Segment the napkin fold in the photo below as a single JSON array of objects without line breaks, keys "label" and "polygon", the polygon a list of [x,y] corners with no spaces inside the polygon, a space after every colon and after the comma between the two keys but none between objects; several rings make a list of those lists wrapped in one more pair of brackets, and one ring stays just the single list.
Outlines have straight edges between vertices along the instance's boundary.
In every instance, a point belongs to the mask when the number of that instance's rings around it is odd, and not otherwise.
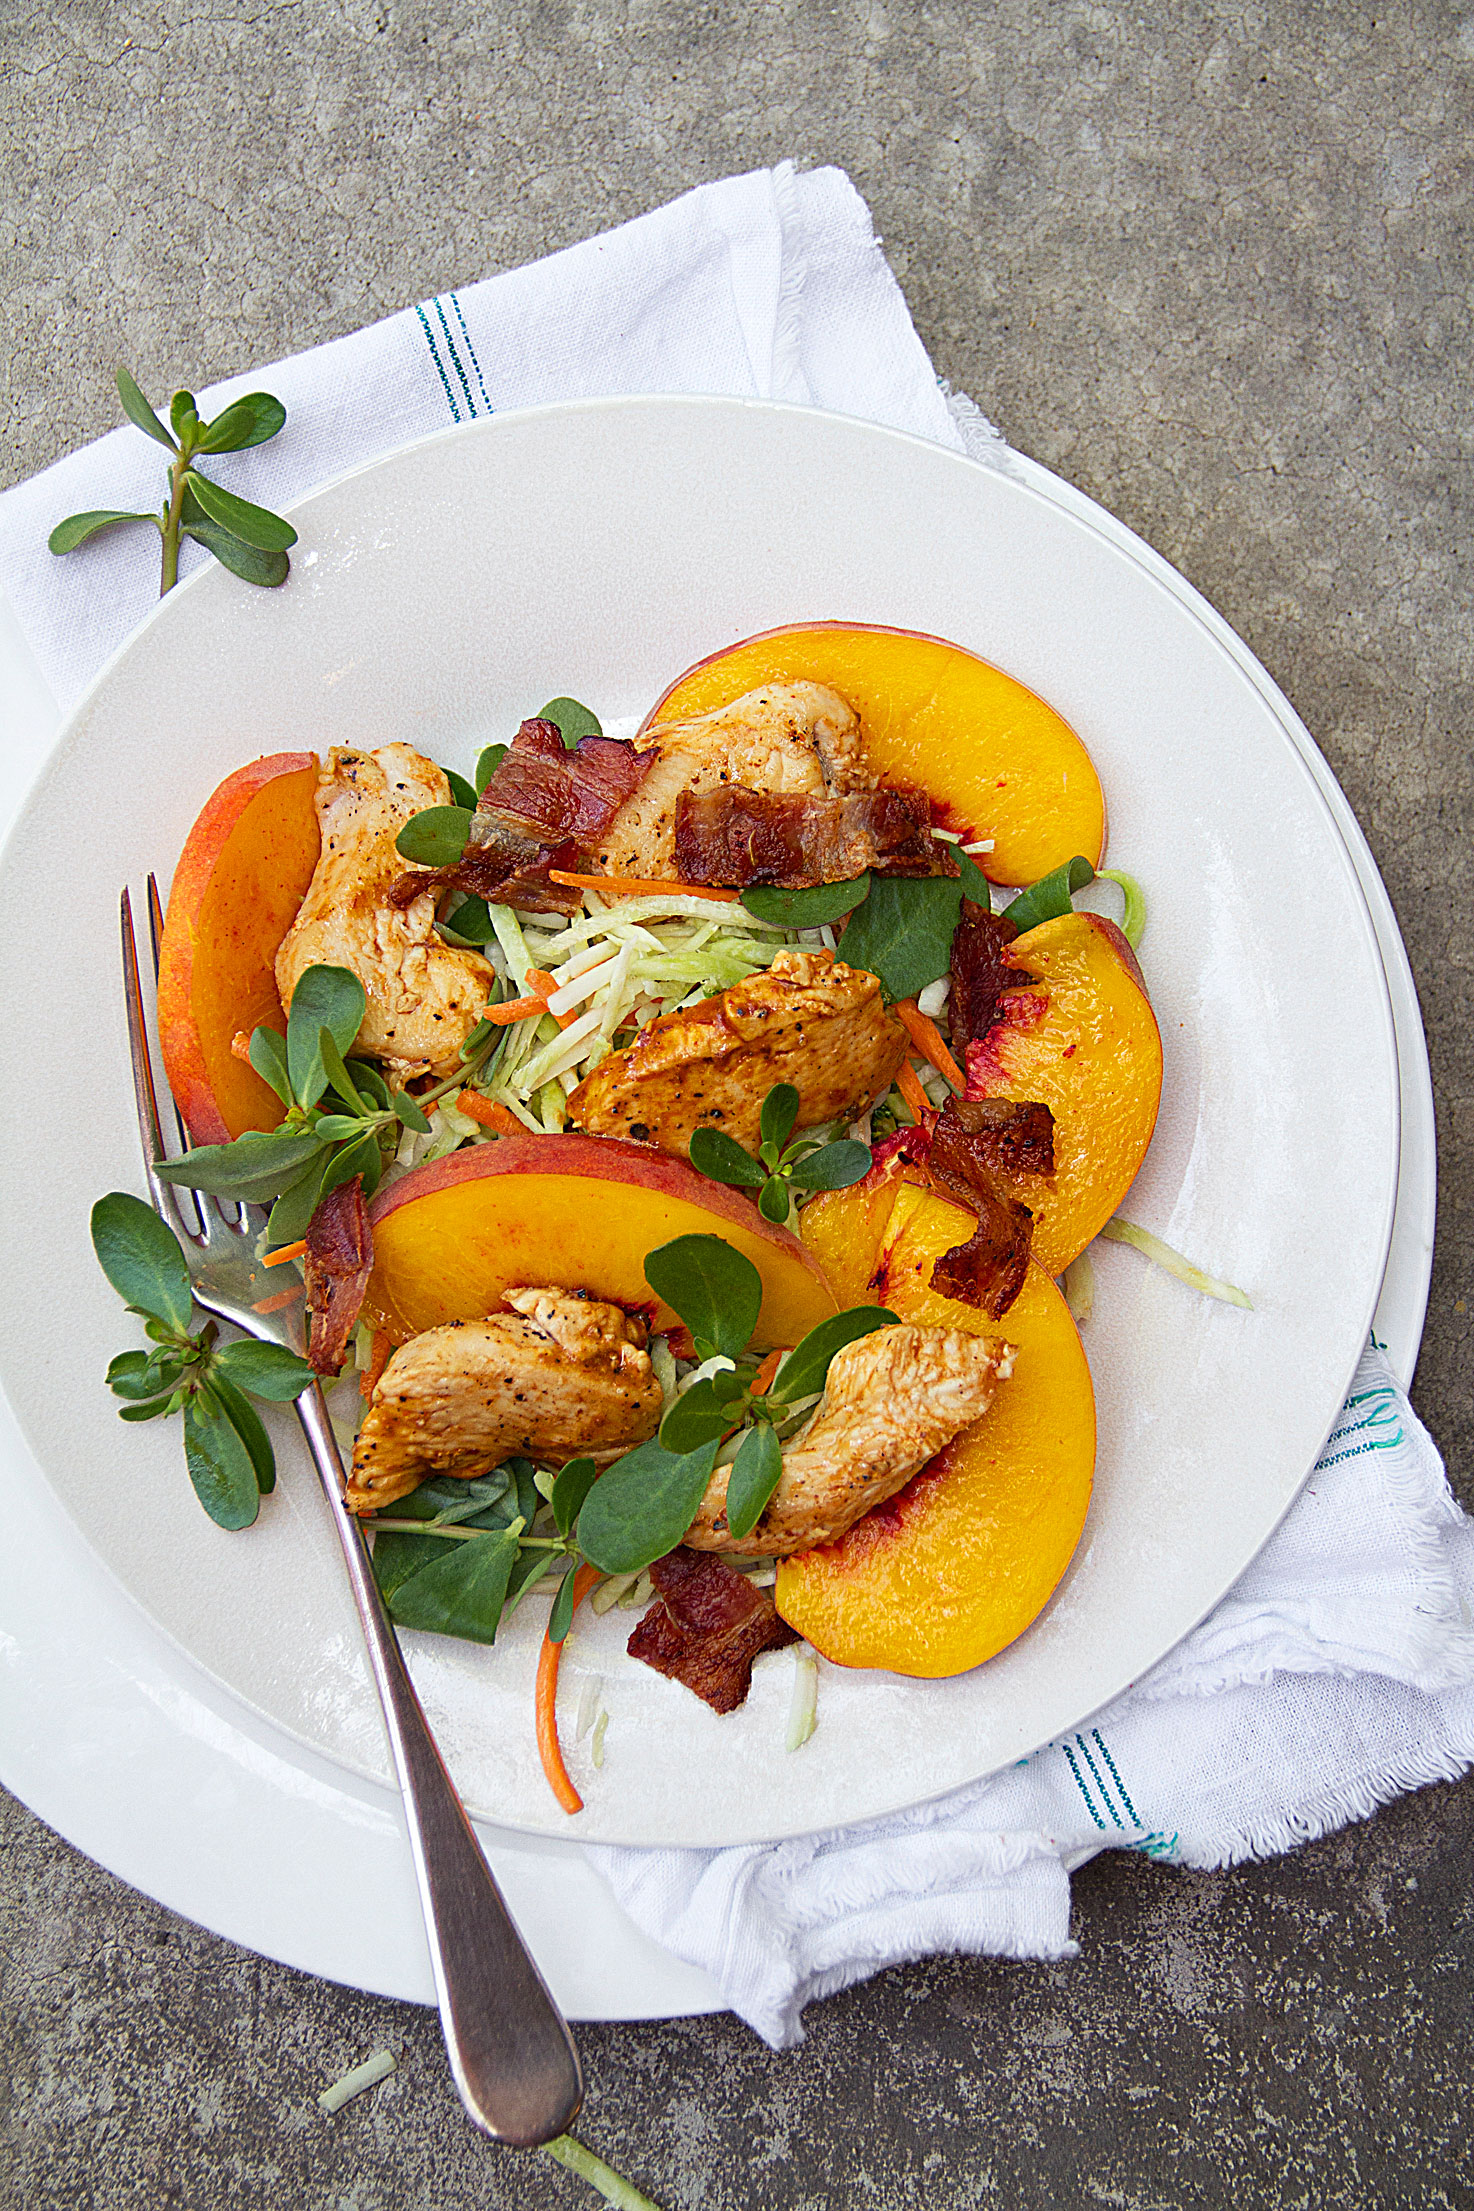
[{"label": "napkin fold", "polygon": [[593,1848],[588,1853],[624,1907],[655,1940],[713,1975],[733,2009],[776,2049],[798,2041],[803,2006],[889,1965],[944,1951],[1045,1959],[1069,1957],[1069,1872],[1104,1848],[1130,1849],[1181,1867],[1211,1868],[1277,1853],[1360,1817],[1406,1790],[1461,1774],[1474,1759],[1474,1525],[1454,1503],[1436,1450],[1376,1345],[1365,1352],[1341,1417],[1300,1497],[1268,1545],[1210,1616],[1125,1695],[1074,1731],[1003,1773],[893,1818],[777,1844],[708,1851]]},{"label": "napkin fold", "polygon": [[[1432,1444],[1374,1345],[1311,1479],[1275,1537],[1216,1611],[1129,1693],[1067,1737],[993,1778],[890,1819],[774,1845],[718,1850],[589,1850],[622,1907],[657,1941],[713,1975],[733,2008],[776,2048],[798,2040],[803,2005],[890,1964],[945,1950],[1050,1959],[1069,1955],[1069,1871],[1102,1848],[1130,1848],[1175,1865],[1209,1867],[1276,1852],[1363,1815],[1398,1792],[1463,1772],[1474,1758],[1474,1528],[1454,1503]],[[267,446],[219,462],[221,481],[272,508],[426,433],[513,406],[609,393],[696,391],[773,398],[863,417],[993,460],[1007,449],[973,402],[939,384],[853,185],[834,167],[801,174],[787,165],[714,184],[536,264],[447,293],[303,355],[228,380],[199,395],[205,413],[263,385],[287,404],[288,432]],[[153,508],[161,457],[129,427],[116,431],[0,496],[0,646],[15,637],[61,708],[68,710],[154,602],[150,564],[122,534],[61,560],[45,551],[47,532],[66,513],[100,505]]]}]

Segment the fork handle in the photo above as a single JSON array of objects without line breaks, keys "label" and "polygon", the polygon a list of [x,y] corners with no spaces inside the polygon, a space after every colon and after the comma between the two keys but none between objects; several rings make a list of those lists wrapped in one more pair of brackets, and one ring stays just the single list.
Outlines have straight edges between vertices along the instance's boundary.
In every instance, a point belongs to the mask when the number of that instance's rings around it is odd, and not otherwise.
[{"label": "fork handle", "polygon": [[426,1721],[375,1580],[362,1530],[344,1502],[345,1471],[320,1388],[315,1386],[297,1400],[297,1412],[334,1517],[370,1659],[404,1803],[446,2046],[457,2089],[474,2124],[499,2141],[523,2147],[544,2142],[565,2131],[582,2101],[582,2077],[571,2034],[513,1922]]}]

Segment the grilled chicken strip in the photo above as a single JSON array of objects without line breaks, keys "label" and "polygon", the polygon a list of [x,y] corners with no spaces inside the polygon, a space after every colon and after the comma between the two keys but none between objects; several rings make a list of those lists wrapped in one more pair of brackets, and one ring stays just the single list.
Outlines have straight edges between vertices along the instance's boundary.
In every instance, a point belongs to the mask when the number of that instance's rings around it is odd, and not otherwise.
[{"label": "grilled chicken strip", "polygon": [[689,1010],[664,1015],[651,1022],[632,1047],[608,1057],[575,1089],[568,1102],[570,1122],[590,1133],[630,1137],[685,1156],[693,1130],[702,1125],[720,1128],[751,1150],[759,1143],[761,1103],[774,1083],[789,1082],[800,1092],[799,1129],[854,1114],[888,1087],[906,1054],[906,1033],[884,1005],[878,978],[820,953],[782,951],[768,968]]},{"label": "grilled chicken strip", "polygon": [[858,717],[839,695],[821,684],[803,682],[765,686],[704,717],[652,727],[639,741],[637,749],[659,754],[636,793],[622,806],[592,854],[591,865],[606,872],[662,881],[679,879],[675,859],[675,809],[682,792],[698,793],[731,784],[766,793],[832,797],[871,789],[875,778],[862,765]]},{"label": "grilled chicken strip", "polygon": [[550,1289],[522,1288],[504,1293],[513,1312],[431,1328],[396,1350],[384,1370],[355,1443],[347,1500],[351,1511],[369,1513],[406,1494],[433,1473],[473,1478],[513,1454],[556,1466],[579,1454],[606,1461],[655,1434],[664,1401],[647,1352],[645,1325],[613,1305]]},{"label": "grilled chicken strip", "polygon": [[315,803],[322,836],[321,856],[296,919],[278,951],[275,972],[285,1008],[304,970],[317,963],[346,967],[358,976],[369,1000],[355,1049],[380,1059],[400,1083],[428,1073],[440,1077],[456,1071],[461,1045],[484,1010],[494,977],[492,967],[477,953],[445,945],[434,934],[436,892],[432,888],[401,911],[389,903],[388,889],[407,872],[394,840],[411,816],[429,807],[450,804],[449,781],[435,764],[407,745],[392,744],[373,752],[334,748],[321,769]]},{"label": "grilled chicken strip", "polygon": [[780,1480],[759,1523],[745,1539],[732,1536],[724,1519],[729,1468],[715,1472],[695,1521],[682,1540],[688,1547],[740,1556],[785,1555],[836,1541],[866,1512],[895,1494],[925,1464],[987,1410],[996,1389],[1012,1372],[1013,1346],[964,1332],[903,1324],[883,1328],[842,1348],[831,1363],[824,1397],[810,1425],[784,1450]]}]

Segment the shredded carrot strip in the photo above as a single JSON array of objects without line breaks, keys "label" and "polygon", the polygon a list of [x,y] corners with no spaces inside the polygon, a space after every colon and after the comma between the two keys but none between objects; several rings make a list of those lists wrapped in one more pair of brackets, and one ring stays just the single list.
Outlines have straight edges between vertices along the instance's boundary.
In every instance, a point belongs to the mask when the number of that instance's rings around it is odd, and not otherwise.
[{"label": "shredded carrot strip", "polygon": [[305,1240],[299,1240],[275,1250],[265,1255],[261,1262],[263,1266],[272,1267],[300,1258],[305,1252],[306,1248]]},{"label": "shredded carrot strip", "polygon": [[[544,1772],[556,1798],[566,1813],[573,1814],[583,1809],[583,1801],[566,1770],[558,1735],[556,1715],[556,1690],[563,1645],[550,1642],[545,1632],[536,1675],[535,1706],[537,1744]],[[598,1569],[586,1563],[576,1568],[573,1591],[573,1609],[575,1613],[584,1595],[601,1577]]]},{"label": "shredded carrot strip", "polygon": [[895,1010],[915,1045],[929,1062],[940,1071],[958,1093],[966,1089],[966,1080],[935,1023],[920,1011],[914,1000],[901,1000],[896,1003]]},{"label": "shredded carrot strip", "polygon": [[[558,987],[556,978],[546,971],[529,969],[527,979],[529,989],[546,1002]],[[572,1012],[562,1014],[554,1013],[553,1017],[561,1029],[567,1028],[576,1017]]]},{"label": "shredded carrot strip", "polygon": [[250,1065],[250,1035],[243,1030],[235,1032],[232,1037],[230,1047],[231,1054],[240,1061]]},{"label": "shredded carrot strip", "polygon": [[736,890],[675,882],[625,877],[614,875],[582,874],[550,869],[549,876],[552,881],[572,887],[590,888],[619,895],[658,895],[672,892],[731,903],[738,898]]},{"label": "shredded carrot strip", "polygon": [[370,1399],[381,1378],[394,1349],[393,1341],[386,1330],[375,1330],[372,1337],[370,1360],[360,1379],[361,1396],[366,1400]]},{"label": "shredded carrot strip", "polygon": [[506,1106],[489,1100],[474,1090],[464,1089],[458,1094],[456,1102],[458,1110],[482,1126],[510,1135],[528,1133]]},{"label": "shredded carrot strip", "polygon": [[546,1009],[544,998],[537,995],[529,995],[486,1008],[484,1017],[494,1025],[508,1025],[534,1014],[541,1015]]},{"label": "shredded carrot strip", "polygon": [[261,1314],[269,1314],[284,1308],[302,1295],[302,1284],[296,1283],[291,1287],[271,1297],[255,1303],[251,1309]]},{"label": "shredded carrot strip", "polygon": [[930,1118],[934,1111],[909,1060],[903,1062],[894,1083],[919,1124],[923,1124]]},{"label": "shredded carrot strip", "polygon": [[755,1396],[763,1396],[771,1384],[783,1355],[783,1349],[779,1347],[771,1350],[758,1370],[750,1386],[751,1394]]}]

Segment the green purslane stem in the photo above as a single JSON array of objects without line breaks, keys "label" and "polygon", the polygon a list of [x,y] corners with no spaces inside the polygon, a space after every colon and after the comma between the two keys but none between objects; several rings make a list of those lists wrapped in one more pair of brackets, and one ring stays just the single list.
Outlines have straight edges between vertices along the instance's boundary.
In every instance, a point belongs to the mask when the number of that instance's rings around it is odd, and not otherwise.
[{"label": "green purslane stem", "polygon": [[1098,879],[1111,881],[1122,890],[1124,905],[1121,929],[1133,951],[1138,950],[1146,923],[1146,904],[1144,894],[1137,880],[1123,871],[1112,869],[1098,870]]},{"label": "green purslane stem", "polygon": [[199,457],[237,451],[266,442],[283,427],[287,411],[271,394],[251,393],[231,404],[209,423],[200,421],[192,394],[181,389],[172,396],[167,429],[127,370],[115,373],[119,397],[129,421],[172,454],[166,499],[160,511],[89,510],[66,518],[53,527],[47,542],[52,554],[68,554],[104,531],[131,521],[152,523],[162,538],[160,596],[166,595],[178,581],[180,537],[192,537],[242,580],[267,589],[281,585],[289,572],[287,551],[298,535],[286,520],[226,489],[199,469]]}]

